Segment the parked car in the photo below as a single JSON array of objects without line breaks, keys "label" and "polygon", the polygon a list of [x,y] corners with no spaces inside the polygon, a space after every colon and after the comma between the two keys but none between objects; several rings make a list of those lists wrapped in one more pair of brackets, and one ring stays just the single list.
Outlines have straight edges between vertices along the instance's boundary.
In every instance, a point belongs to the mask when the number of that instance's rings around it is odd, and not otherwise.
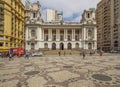
[{"label": "parked car", "polygon": [[112,49],[111,53],[118,53],[118,51],[113,51]]},{"label": "parked car", "polygon": [[41,52],[35,52],[31,55],[34,57],[35,56],[43,56],[43,53]]}]

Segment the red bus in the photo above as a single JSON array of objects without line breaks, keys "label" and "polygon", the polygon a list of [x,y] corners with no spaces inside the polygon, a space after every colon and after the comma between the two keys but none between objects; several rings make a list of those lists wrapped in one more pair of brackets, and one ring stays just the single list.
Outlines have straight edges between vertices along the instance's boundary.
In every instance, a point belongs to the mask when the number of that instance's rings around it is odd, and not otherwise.
[{"label": "red bus", "polygon": [[10,48],[10,50],[13,50],[14,55],[20,56],[24,55],[25,51],[24,52],[24,48]]}]

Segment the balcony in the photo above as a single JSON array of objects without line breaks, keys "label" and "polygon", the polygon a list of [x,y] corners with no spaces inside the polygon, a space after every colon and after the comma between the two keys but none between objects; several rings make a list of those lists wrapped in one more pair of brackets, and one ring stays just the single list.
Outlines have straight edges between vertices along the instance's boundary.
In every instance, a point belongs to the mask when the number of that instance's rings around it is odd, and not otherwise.
[{"label": "balcony", "polygon": [[28,37],[28,40],[34,41],[37,40],[37,36],[33,37]]},{"label": "balcony", "polygon": [[67,40],[69,41],[73,41],[72,40],[71,36],[68,36]]},{"label": "balcony", "polygon": [[0,30],[4,30],[4,28],[0,28]]},{"label": "balcony", "polygon": [[4,25],[4,22],[0,22],[0,25]]}]

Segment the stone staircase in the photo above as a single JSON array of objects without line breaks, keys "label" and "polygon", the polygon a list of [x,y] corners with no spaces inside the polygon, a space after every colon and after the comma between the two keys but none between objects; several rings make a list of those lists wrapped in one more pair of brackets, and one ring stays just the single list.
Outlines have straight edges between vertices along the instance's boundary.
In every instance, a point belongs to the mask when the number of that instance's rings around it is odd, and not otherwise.
[{"label": "stone staircase", "polygon": [[47,55],[58,55],[59,51],[61,54],[62,55],[64,55],[65,52],[66,55],[70,55],[75,54],[73,55],[77,54],[76,55],[80,54],[80,51],[72,50],[48,50],[50,51],[45,51],[44,54]]}]

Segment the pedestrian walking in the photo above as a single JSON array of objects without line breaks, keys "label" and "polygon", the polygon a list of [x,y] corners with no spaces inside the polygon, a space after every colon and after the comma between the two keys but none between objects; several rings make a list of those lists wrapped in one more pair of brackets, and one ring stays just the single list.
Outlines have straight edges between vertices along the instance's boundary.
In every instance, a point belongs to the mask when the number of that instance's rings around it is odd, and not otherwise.
[{"label": "pedestrian walking", "polygon": [[29,58],[30,53],[27,51],[26,50],[25,57],[26,59],[30,59]]},{"label": "pedestrian walking", "polygon": [[61,55],[60,51],[58,52],[59,56]]},{"label": "pedestrian walking", "polygon": [[80,56],[82,56],[82,53],[80,51]]},{"label": "pedestrian walking", "polygon": [[104,55],[103,54],[102,50],[100,53],[100,56]]},{"label": "pedestrian walking", "polygon": [[90,56],[92,56],[92,52],[90,51],[89,55],[90,53]]},{"label": "pedestrian walking", "polygon": [[12,60],[12,54],[9,54],[9,61]]},{"label": "pedestrian walking", "polygon": [[9,54],[9,60],[13,60],[13,57],[14,53],[13,49],[10,49]]},{"label": "pedestrian walking", "polygon": [[64,50],[64,55],[65,57],[66,53]]},{"label": "pedestrian walking", "polygon": [[83,59],[85,59],[85,52],[83,52]]},{"label": "pedestrian walking", "polygon": [[71,51],[69,54],[72,55]]}]

